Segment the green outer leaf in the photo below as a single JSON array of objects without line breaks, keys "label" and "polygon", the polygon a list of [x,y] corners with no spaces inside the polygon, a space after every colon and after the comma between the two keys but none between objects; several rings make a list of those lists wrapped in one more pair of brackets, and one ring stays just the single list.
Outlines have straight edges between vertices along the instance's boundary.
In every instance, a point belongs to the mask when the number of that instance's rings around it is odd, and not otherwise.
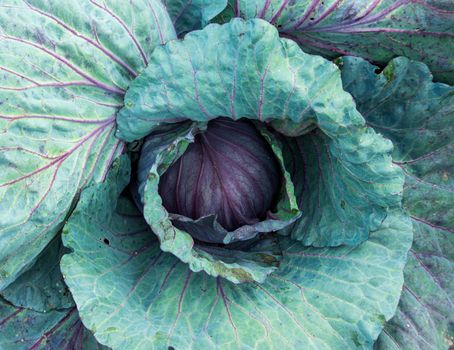
[{"label": "green outer leaf", "polygon": [[[292,177],[299,206],[303,213],[302,218],[294,224],[284,229],[283,233],[287,234],[310,245],[321,246],[336,246],[342,244],[354,245],[367,239],[369,232],[364,230],[364,227],[378,227],[385,218],[381,208],[389,205],[386,193],[398,193],[402,191],[403,178],[390,163],[389,153],[393,146],[386,140],[377,136],[371,128],[357,137],[353,136],[332,140],[317,129],[302,136],[286,139],[287,145],[285,151],[287,167],[292,170]],[[386,180],[393,177],[393,181],[388,185]],[[345,149],[352,149],[355,151],[346,153]],[[385,186],[380,195],[380,186]],[[370,204],[379,203],[379,207]]]},{"label": "green outer leaf", "polygon": [[74,251],[62,258],[62,270],[87,327],[93,331],[98,340],[116,349],[166,349],[170,347],[180,350],[193,349],[318,349],[369,349],[381,330],[385,321],[394,314],[403,281],[402,273],[412,236],[410,219],[399,212],[391,212],[377,231],[372,232],[369,240],[354,248],[346,246],[328,249],[305,247],[284,237],[279,238],[285,257],[279,270],[274,273],[262,284],[254,283],[234,284],[220,278],[213,278],[204,273],[195,273],[173,255],[162,252],[156,239],[138,212],[126,211],[124,199],[120,200],[117,213],[112,214],[122,188],[127,181],[127,174],[118,174],[115,169],[106,182],[84,191],[78,206],[65,229],[64,244]]},{"label": "green outer leaf", "polygon": [[345,88],[352,93],[357,102],[358,108],[366,117],[369,123],[392,140],[396,147],[393,156],[396,163],[403,168],[406,175],[403,204],[413,219],[414,241],[404,273],[405,283],[399,307],[395,317],[388,323],[376,346],[379,349],[447,349],[453,344],[454,330],[454,156],[454,87],[432,83],[432,77],[427,67],[423,64],[403,58],[394,59],[379,75],[375,73],[376,67],[362,60],[353,58],[344,58],[342,72]]},{"label": "green outer leaf", "polygon": [[34,260],[60,229],[79,191],[89,183],[102,181],[111,162],[123,150],[123,143],[114,138],[116,112],[123,102],[123,94],[131,79],[143,69],[154,46],[175,37],[173,27],[163,5],[155,0],[109,1],[87,0],[28,0],[2,0],[0,7],[0,160],[0,291],[32,264]]},{"label": "green outer leaf", "polygon": [[58,234],[54,239],[41,253],[32,267],[20,276],[1,293],[5,299],[14,305],[34,310],[40,312],[46,312],[57,309],[63,309],[73,307],[74,303],[70,293],[64,282],[60,269],[60,259],[63,254],[65,249],[62,245],[60,236]]},{"label": "green outer leaf", "polygon": [[[390,155],[392,144],[364,125],[364,120],[356,110],[351,96],[343,91],[338,69],[334,64],[319,57],[306,54],[292,41],[279,38],[276,29],[264,21],[235,19],[223,26],[211,25],[202,30],[188,34],[183,41],[173,41],[156,49],[149,66],[131,85],[125,98],[125,106],[118,115],[118,135],[129,141],[145,136],[160,122],[169,123],[184,119],[196,121],[206,121],[223,115],[235,119],[242,117],[277,123],[280,130],[288,134],[295,130],[295,125],[305,127],[296,129],[301,133],[317,127],[329,138],[329,155],[343,170],[345,186],[339,192],[335,180],[327,184],[323,203],[310,201],[307,206],[318,205],[325,218],[313,223],[308,233],[295,230],[292,237],[302,240],[306,244],[321,245],[357,244],[366,238],[370,231],[377,228],[386,215],[387,207],[400,205],[403,177],[400,169],[392,164]],[[347,191],[350,198],[357,197],[353,200],[345,200],[347,205],[368,210],[359,212],[349,208],[343,210],[333,193]],[[319,232],[321,224],[329,234],[322,238]],[[368,196],[357,196],[357,191],[365,192]]]},{"label": "green outer leaf", "polygon": [[215,17],[225,9],[227,5],[227,0],[162,0],[167,9],[177,32],[179,36],[185,33],[202,28],[209,23],[209,21]]},{"label": "green outer leaf", "polygon": [[351,0],[347,1],[331,0],[297,0],[293,1],[283,0],[230,0],[228,8],[215,20],[225,22],[236,16],[247,18],[262,18],[277,26],[282,36],[292,38],[307,52],[321,55],[328,58],[333,58],[343,55],[359,56],[383,65],[396,56],[404,56],[424,62],[428,65],[437,79],[454,85],[454,5],[452,1],[436,0]]},{"label": "green outer leaf", "polygon": [[203,122],[222,116],[238,119],[244,117],[265,122],[289,120],[293,123],[319,127],[324,133],[333,138],[364,128],[364,120],[356,110],[350,95],[343,92],[338,67],[320,57],[306,54],[292,41],[279,38],[278,33],[274,27],[261,20],[244,21],[240,19],[236,19],[222,26],[213,24],[200,31],[190,32],[182,41],[171,41],[155,50],[148,67],[131,85],[125,97],[125,106],[118,115],[118,137],[130,142],[145,137],[159,122],[171,123],[188,119]]},{"label": "green outer leaf", "polygon": [[108,350],[108,348],[99,344],[93,336],[83,325],[78,315],[76,307],[45,313],[41,313],[14,306],[10,304],[0,297],[0,350],[52,350],[56,349],[63,350],[72,350],[76,349],[91,350]]},{"label": "green outer leaf", "polygon": [[155,234],[159,237],[161,251],[170,252],[189,265],[192,270],[196,272],[204,270],[213,277],[222,276],[235,283],[250,281],[256,281],[263,282],[270,273],[275,270],[280,257],[280,250],[271,239],[265,249],[248,251],[244,248],[239,250],[235,249],[213,248],[197,243],[187,231],[179,226],[173,224],[168,213],[163,205],[159,192],[159,180],[162,173],[183,154],[187,147],[193,140],[194,134],[206,128],[206,123],[192,123],[188,122],[155,129],[143,146],[146,150],[146,164],[141,164],[138,179],[140,184],[138,190],[142,197],[144,217]]}]

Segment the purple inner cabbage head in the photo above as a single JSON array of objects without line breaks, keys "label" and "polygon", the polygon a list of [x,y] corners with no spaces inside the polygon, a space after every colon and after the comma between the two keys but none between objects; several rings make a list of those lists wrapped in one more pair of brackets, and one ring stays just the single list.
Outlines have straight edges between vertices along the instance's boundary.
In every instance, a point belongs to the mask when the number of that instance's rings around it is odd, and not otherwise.
[{"label": "purple inner cabbage head", "polygon": [[231,231],[248,224],[253,224],[264,219],[268,210],[272,208],[281,183],[281,171],[280,166],[270,146],[257,130],[253,124],[246,120],[235,121],[225,118],[219,118],[210,122],[206,131],[195,136],[195,142],[191,143],[184,154],[162,175],[159,187],[159,191],[166,209],[171,213],[182,215],[194,219],[214,214],[221,225],[226,229]]}]

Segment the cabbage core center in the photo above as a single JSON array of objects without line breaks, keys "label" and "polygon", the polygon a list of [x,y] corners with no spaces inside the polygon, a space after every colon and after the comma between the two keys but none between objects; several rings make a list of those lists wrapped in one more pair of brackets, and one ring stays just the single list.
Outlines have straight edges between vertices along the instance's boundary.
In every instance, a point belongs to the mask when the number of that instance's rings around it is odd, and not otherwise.
[{"label": "cabbage core center", "polygon": [[218,222],[226,229],[231,231],[248,224],[253,224],[264,219],[267,211],[271,209],[280,187],[282,174],[279,164],[270,146],[253,124],[246,120],[233,121],[227,118],[219,118],[210,122],[206,131],[195,136],[194,142],[189,145],[186,151],[160,178],[159,191],[164,206],[168,212],[185,216],[194,219],[216,214]]}]

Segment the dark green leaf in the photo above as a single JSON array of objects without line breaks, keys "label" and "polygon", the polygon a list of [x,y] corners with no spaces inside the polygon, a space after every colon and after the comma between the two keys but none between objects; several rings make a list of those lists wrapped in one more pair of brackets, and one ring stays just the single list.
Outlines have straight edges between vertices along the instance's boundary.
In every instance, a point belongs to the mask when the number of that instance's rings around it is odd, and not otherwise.
[{"label": "dark green leaf", "polygon": [[83,325],[79,317],[76,307],[46,313],[42,313],[14,306],[5,301],[0,296],[0,350],[72,350],[76,349],[91,350],[108,350],[108,348],[98,343],[93,336]]},{"label": "dark green leaf", "polygon": [[175,37],[174,29],[163,5],[157,0],[106,1],[92,0],[2,0],[0,6],[0,245],[0,291],[29,267],[37,256],[59,231],[79,191],[88,184],[102,181],[112,160],[123,151],[123,143],[114,137],[116,112],[123,105],[123,95],[132,79],[145,67],[155,46]]},{"label": "dark green leaf", "polygon": [[39,256],[31,268],[24,273],[4,290],[1,292],[2,296],[14,305],[30,309],[41,312],[46,312],[57,309],[71,308],[74,304],[71,295],[63,280],[60,269],[60,259],[66,249],[62,246],[59,234],[43,251]]},{"label": "dark green leaf", "polygon": [[374,128],[392,140],[395,146],[393,157],[396,164],[404,170],[406,177],[403,202],[413,221],[414,241],[404,273],[405,283],[402,296],[396,316],[388,323],[377,344],[377,349],[429,349],[433,350],[446,349],[453,345],[454,329],[454,127],[454,87],[433,83],[430,72],[424,64],[401,58],[394,59],[379,75],[375,73],[376,67],[360,59],[346,58],[342,62],[343,67],[342,74],[345,88],[354,96],[359,109]]},{"label": "dark green leaf", "polygon": [[177,32],[179,36],[193,30],[202,29],[212,19],[224,10],[227,5],[227,0],[162,0],[167,9]]},{"label": "dark green leaf", "polygon": [[358,56],[383,65],[396,56],[404,56],[425,62],[438,80],[450,83],[454,83],[454,8],[453,1],[439,0],[352,0],[347,1],[335,0],[230,0],[228,7],[217,20],[223,23],[236,15],[246,18],[262,18],[275,25],[283,36],[295,40],[306,52],[323,55],[329,59],[345,55]]}]

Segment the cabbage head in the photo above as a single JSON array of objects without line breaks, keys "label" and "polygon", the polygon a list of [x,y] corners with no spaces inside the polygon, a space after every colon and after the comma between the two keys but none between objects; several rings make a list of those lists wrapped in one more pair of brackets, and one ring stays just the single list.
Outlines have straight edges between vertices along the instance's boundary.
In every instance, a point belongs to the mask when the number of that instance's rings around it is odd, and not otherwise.
[{"label": "cabbage head", "polygon": [[454,343],[454,63],[454,6],[445,1],[337,0],[187,0],[2,0],[0,10],[0,349],[229,350],[450,349]]}]

